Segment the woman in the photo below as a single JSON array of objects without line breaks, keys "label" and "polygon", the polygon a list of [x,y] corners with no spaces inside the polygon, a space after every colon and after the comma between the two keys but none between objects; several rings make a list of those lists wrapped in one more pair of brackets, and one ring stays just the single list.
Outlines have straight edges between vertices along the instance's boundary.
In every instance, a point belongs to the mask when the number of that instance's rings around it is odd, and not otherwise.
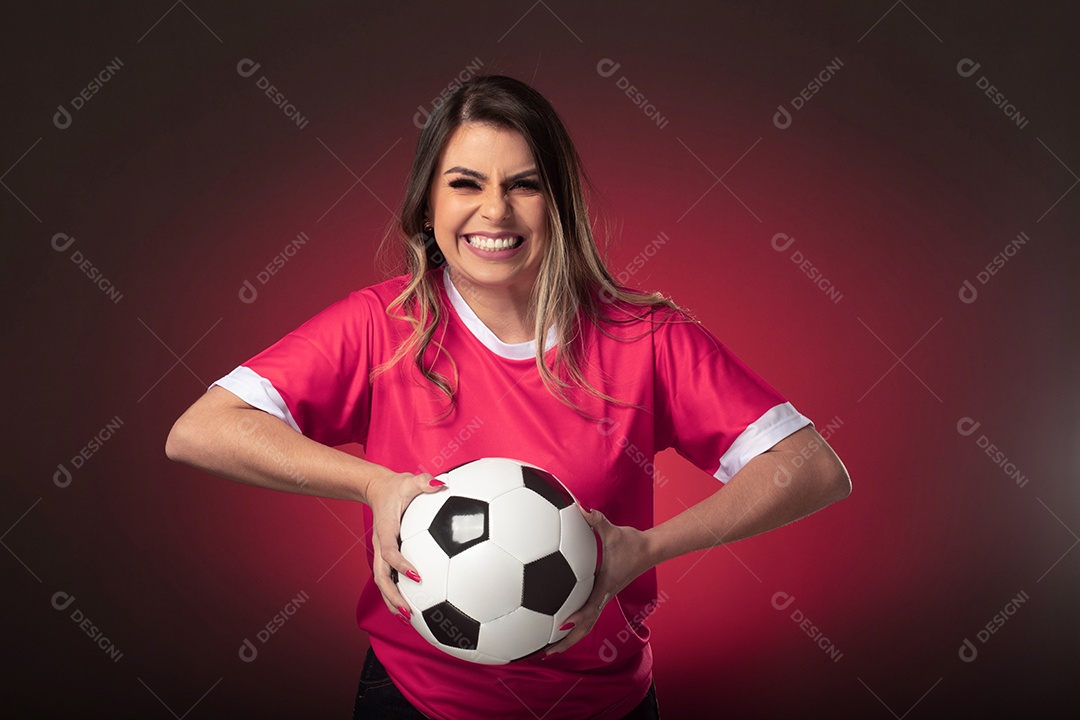
[{"label": "woman", "polygon": [[[846,469],[807,419],[669,300],[617,286],[600,259],[589,223],[578,156],[553,107],[534,89],[511,78],[487,75],[463,84],[430,118],[420,137],[400,220],[407,274],[349,295],[219,381],[178,420],[167,441],[168,456],[243,483],[365,503],[372,575],[358,602],[357,619],[372,641],[356,701],[356,717],[518,717],[585,718],[658,717],[647,628],[641,623],[657,599],[655,565],[675,556],[751,536],[803,517],[849,494]],[[400,516],[417,494],[439,492],[443,484],[429,473],[488,456],[514,457],[547,469],[574,491],[603,544],[603,560],[589,601],[565,623],[569,633],[545,653],[503,666],[483,667],[458,660],[430,646],[407,622],[412,611],[392,580],[392,571],[424,583],[396,548]],[[725,485],[697,506],[653,527],[652,457],[669,446]],[[331,448],[352,441],[365,445],[366,461]]]}]

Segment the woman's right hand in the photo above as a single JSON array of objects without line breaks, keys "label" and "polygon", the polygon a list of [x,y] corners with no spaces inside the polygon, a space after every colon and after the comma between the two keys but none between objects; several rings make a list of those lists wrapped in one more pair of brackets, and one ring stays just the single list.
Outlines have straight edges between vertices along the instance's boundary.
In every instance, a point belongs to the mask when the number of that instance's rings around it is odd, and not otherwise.
[{"label": "woman's right hand", "polygon": [[401,517],[412,500],[421,493],[437,492],[443,485],[429,474],[399,473],[306,437],[280,419],[252,406],[223,387],[214,386],[195,402],[174,425],[166,443],[166,453],[170,458],[245,484],[322,497],[367,503],[373,514],[373,575],[390,612],[408,617],[410,609],[391,578],[391,569],[403,574],[416,573],[416,569],[403,558],[397,548]]},{"label": "woman's right hand", "polygon": [[391,569],[417,582],[422,581],[414,566],[401,555],[398,548],[401,517],[410,503],[418,494],[439,492],[445,484],[428,474],[395,473],[388,471],[387,475],[372,480],[367,488],[366,499],[372,511],[373,578],[382,595],[389,611],[407,621],[411,616],[411,610],[391,576]]}]

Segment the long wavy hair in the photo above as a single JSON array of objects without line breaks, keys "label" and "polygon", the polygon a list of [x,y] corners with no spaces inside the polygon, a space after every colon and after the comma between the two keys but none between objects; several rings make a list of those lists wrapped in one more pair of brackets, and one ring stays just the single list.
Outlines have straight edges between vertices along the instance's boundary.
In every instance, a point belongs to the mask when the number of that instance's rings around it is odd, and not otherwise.
[{"label": "long wavy hair", "polygon": [[[403,249],[408,283],[386,312],[411,324],[412,332],[390,360],[372,373],[375,377],[409,356],[422,374],[449,402],[447,414],[452,410],[456,380],[434,370],[434,361],[424,362],[428,346],[443,350],[434,335],[445,319],[433,270],[446,263],[431,231],[423,231],[429,191],[441,152],[457,128],[471,122],[519,132],[526,141],[536,161],[548,217],[549,240],[530,299],[536,342],[536,366],[545,387],[564,403],[580,411],[571,394],[578,389],[605,400],[621,403],[595,388],[584,376],[579,338],[582,322],[591,322],[607,334],[604,325],[644,318],[656,307],[679,308],[662,294],[636,291],[619,285],[606,267],[594,239],[585,196],[588,181],[571,138],[551,103],[530,85],[503,75],[478,76],[461,85],[431,114],[420,135],[398,219],[384,240],[382,253]],[[551,366],[545,360],[547,331],[556,328],[556,349]],[[611,312],[617,304],[621,312]]]}]

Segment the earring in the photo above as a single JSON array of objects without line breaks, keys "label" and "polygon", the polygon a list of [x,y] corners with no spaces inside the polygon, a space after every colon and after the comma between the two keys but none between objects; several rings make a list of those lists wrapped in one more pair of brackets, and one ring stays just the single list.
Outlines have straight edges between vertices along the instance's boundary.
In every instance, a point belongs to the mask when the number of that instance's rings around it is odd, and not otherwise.
[{"label": "earring", "polygon": [[423,229],[427,233],[433,232],[433,226],[430,220],[425,219]]}]

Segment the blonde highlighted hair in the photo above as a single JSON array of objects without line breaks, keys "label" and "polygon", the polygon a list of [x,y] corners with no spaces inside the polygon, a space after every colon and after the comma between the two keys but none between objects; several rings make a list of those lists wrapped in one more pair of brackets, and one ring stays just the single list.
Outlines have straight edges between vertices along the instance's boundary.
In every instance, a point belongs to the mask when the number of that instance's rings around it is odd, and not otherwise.
[{"label": "blonde highlighted hair", "polygon": [[[409,356],[422,375],[450,402],[446,412],[452,411],[455,380],[434,370],[434,362],[424,364],[428,346],[440,346],[434,335],[445,319],[433,270],[445,264],[432,233],[423,231],[429,191],[441,152],[458,126],[473,123],[516,131],[524,137],[536,161],[548,215],[549,240],[530,299],[536,339],[536,365],[544,386],[564,403],[580,411],[571,394],[578,389],[607,401],[620,402],[596,389],[585,376],[579,339],[582,322],[591,322],[605,332],[604,324],[633,321],[649,314],[656,306],[679,310],[672,301],[657,293],[642,293],[619,285],[606,268],[594,238],[585,197],[587,181],[578,155],[565,128],[552,105],[532,87],[509,76],[479,76],[459,86],[448,99],[431,114],[420,135],[399,217],[383,242],[383,253],[403,250],[408,283],[386,312],[410,323],[413,331],[388,362],[373,371],[375,377]],[[551,367],[545,361],[547,331],[554,326],[558,342]],[[617,320],[610,311],[616,304],[624,308]]]}]

